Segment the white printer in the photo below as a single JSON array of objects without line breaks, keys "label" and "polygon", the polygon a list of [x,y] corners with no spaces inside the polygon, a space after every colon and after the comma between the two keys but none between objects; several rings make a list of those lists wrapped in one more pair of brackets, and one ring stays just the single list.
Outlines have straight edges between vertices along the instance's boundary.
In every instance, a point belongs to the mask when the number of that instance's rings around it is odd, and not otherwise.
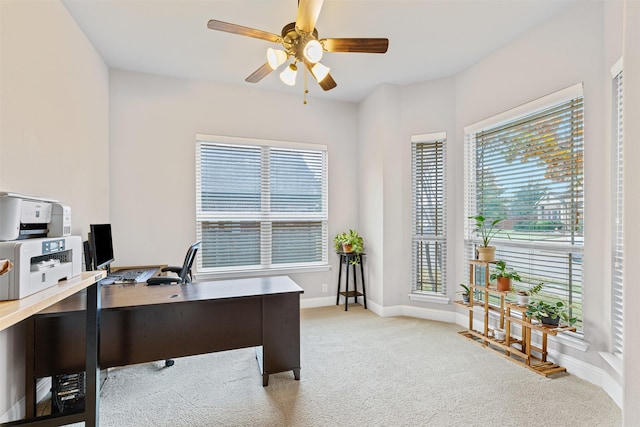
[{"label": "white printer", "polygon": [[20,299],[57,284],[60,280],[73,278],[82,272],[82,240],[80,236],[71,236],[71,209],[55,200],[7,192],[0,192],[0,259],[8,259],[14,267],[0,276],[0,301]]},{"label": "white printer", "polygon": [[0,241],[8,241],[20,239],[44,237],[61,237],[71,235],[71,211],[69,206],[65,206],[56,200],[7,192],[0,192]]},{"label": "white printer", "polygon": [[38,238],[4,242],[0,242],[0,259],[9,259],[13,264],[13,268],[6,273],[0,276],[0,301],[20,299],[57,284],[60,280],[69,279],[82,273],[82,240],[80,236],[68,236],[55,238]]}]

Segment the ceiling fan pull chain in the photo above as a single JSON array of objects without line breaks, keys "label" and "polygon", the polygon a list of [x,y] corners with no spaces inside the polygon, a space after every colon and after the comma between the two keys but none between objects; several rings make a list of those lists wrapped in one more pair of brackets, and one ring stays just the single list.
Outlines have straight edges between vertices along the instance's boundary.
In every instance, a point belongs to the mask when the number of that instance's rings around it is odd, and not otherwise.
[{"label": "ceiling fan pull chain", "polygon": [[304,99],[303,104],[307,104],[308,83],[308,81],[307,70],[305,66],[303,73],[304,77]]}]

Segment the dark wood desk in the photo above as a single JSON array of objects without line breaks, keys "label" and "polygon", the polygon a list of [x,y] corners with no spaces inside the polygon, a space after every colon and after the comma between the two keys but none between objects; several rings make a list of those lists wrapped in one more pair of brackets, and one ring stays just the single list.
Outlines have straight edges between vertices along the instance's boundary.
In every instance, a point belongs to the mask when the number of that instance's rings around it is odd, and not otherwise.
[{"label": "dark wood desk", "polygon": [[[67,414],[60,414],[34,418],[36,410],[30,410],[27,404],[26,419],[0,424],[2,426],[32,425],[37,426],[56,426],[84,421],[86,426],[94,426],[98,424],[99,404],[99,372],[100,368],[98,357],[100,310],[101,299],[100,286],[97,282],[105,276],[105,272],[84,272],[80,276],[61,282],[56,285],[19,300],[0,302],[0,330],[4,330],[22,321],[27,321],[29,325],[33,325],[34,315],[40,312],[72,295],[82,292],[86,301],[88,309],[79,313],[81,322],[88,327],[83,327],[82,335],[78,337],[83,344],[76,347],[76,356],[82,371],[87,371],[85,407],[84,411]],[[35,401],[35,387],[26,387],[26,402]],[[27,377],[32,371],[29,355],[27,355],[26,366]]]},{"label": "dark wood desk", "polygon": [[[268,386],[269,374],[292,370],[296,380],[300,378],[300,295],[304,291],[288,276],[271,277],[153,286],[143,284],[103,286],[100,325],[100,368],[106,368],[247,347],[257,347],[257,356],[264,386]],[[84,296],[80,294],[66,299],[33,317],[33,333],[28,344],[28,359],[33,361],[32,375],[27,380],[27,387],[35,387],[35,379],[58,374],[75,373],[84,371],[83,354],[85,324],[84,319]]]}]

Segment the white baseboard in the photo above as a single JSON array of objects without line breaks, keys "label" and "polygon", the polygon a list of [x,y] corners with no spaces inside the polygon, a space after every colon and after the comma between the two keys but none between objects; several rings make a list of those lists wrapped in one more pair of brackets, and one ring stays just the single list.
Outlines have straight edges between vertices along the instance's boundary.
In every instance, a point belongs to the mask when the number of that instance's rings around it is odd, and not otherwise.
[{"label": "white baseboard", "polygon": [[[7,411],[7,412],[0,417],[0,423],[3,423],[23,419],[26,413],[26,400],[24,396]],[[39,402],[43,400],[49,393],[51,388],[51,382],[50,378],[42,378],[37,381],[36,386],[36,401]]]},{"label": "white baseboard", "polygon": [[310,298],[302,298],[300,301],[300,308],[310,308],[328,306],[335,304],[335,296],[326,296],[328,297]]},{"label": "white baseboard", "polygon": [[622,410],[623,407],[623,389],[621,385],[605,371],[603,371],[602,379],[602,383],[601,387]]}]

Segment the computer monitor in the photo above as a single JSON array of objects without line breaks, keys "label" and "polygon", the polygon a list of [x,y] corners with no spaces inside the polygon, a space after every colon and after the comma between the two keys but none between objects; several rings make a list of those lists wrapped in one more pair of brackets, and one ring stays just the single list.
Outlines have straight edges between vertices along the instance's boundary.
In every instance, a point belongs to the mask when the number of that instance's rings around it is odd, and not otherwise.
[{"label": "computer monitor", "polygon": [[109,269],[110,263],[114,261],[114,256],[112,239],[111,224],[90,224],[90,233],[89,240],[95,269],[105,268]]}]

